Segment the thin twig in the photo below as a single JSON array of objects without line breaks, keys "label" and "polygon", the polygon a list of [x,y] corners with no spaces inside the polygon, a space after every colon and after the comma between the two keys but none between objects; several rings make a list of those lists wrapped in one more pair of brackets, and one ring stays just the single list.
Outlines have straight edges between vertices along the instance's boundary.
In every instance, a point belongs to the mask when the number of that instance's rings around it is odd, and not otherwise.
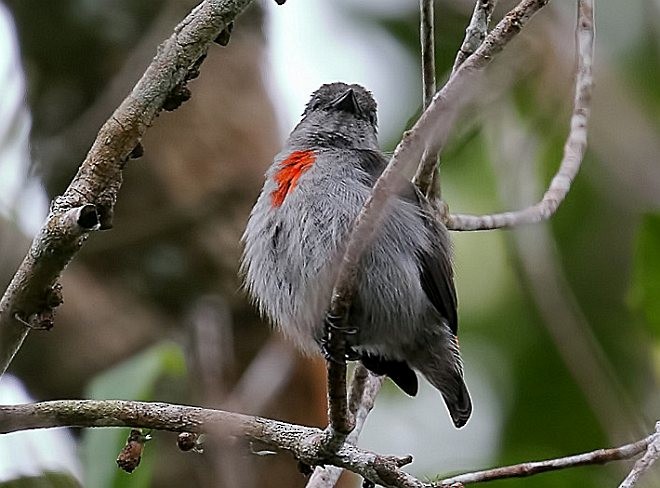
[{"label": "thin twig", "polygon": [[482,44],[486,37],[492,14],[498,0],[476,0],[474,9],[468,26],[466,29],[466,34],[463,42],[457,53],[452,70],[452,74],[455,73],[462,63],[471,55],[475,52],[478,47]]},{"label": "thin twig", "polygon": [[645,453],[642,458],[638,459],[635,463],[631,471],[621,484],[620,483],[619,488],[633,488],[637,483],[641,477],[660,457],[660,422],[657,422],[655,428],[656,432],[651,436],[652,440],[648,445]]},{"label": "thin twig", "polygon": [[[436,90],[434,39],[434,17],[433,0],[420,0],[420,36],[422,71],[422,93],[423,109],[427,108],[431,102]],[[438,171],[437,154],[424,153],[413,180],[414,184],[419,188],[422,193],[434,199],[440,198],[440,191],[439,184],[434,186],[433,181],[438,177],[433,174]]]},{"label": "thin twig", "polygon": [[420,36],[422,67],[422,86],[423,108],[428,107],[436,91],[434,36],[434,4],[433,0],[420,0]]},{"label": "thin twig", "polygon": [[185,82],[191,71],[197,69],[199,60],[219,33],[249,4],[251,0],[206,0],[193,10],[176,28],[172,36],[161,45],[156,56],[132,91],[103,126],[81,166],[65,193],[54,201],[46,222],[34,240],[31,248],[0,301],[0,375],[4,372],[30,331],[15,317],[22,317],[24,322],[44,314],[52,316],[54,309],[51,297],[63,270],[79,249],[91,228],[62,226],[62,218],[70,209],[94,206],[101,230],[112,226],[112,211],[122,179],[122,169],[128,157],[172,93]]},{"label": "thin twig", "polygon": [[576,33],[578,60],[574,105],[570,126],[570,131],[564,147],[564,154],[558,170],[551,182],[541,201],[523,210],[478,216],[455,214],[449,216],[446,224],[449,229],[462,231],[475,230],[485,230],[516,226],[543,221],[553,215],[566,196],[579,169],[587,147],[587,127],[590,109],[593,81],[592,67],[594,46],[594,21],[593,0],[579,0]]},{"label": "thin twig", "polygon": [[534,462],[529,462],[459,475],[444,479],[438,482],[434,486],[441,487],[450,486],[454,484],[469,484],[516,477],[526,477],[545,472],[580,466],[598,464],[619,460],[629,459],[643,452],[652,443],[655,433],[639,441],[614,448],[602,449],[566,457]]},{"label": "thin twig", "polygon": [[[435,91],[435,64],[433,49],[434,45],[433,20],[433,2],[421,0],[420,30],[422,53],[423,92],[424,108],[428,106]],[[456,56],[451,75],[452,76],[466,59],[475,52],[485,39],[492,14],[497,0],[476,0],[475,7],[467,29],[465,38]],[[438,153],[425,153],[419,165],[413,181],[423,194],[433,201],[439,201],[441,198],[440,167],[438,159]],[[427,81],[428,73],[432,74],[433,92],[431,92],[431,80]],[[429,56],[425,54],[429,49],[429,45],[431,52]],[[425,26],[430,25],[430,29]]]}]

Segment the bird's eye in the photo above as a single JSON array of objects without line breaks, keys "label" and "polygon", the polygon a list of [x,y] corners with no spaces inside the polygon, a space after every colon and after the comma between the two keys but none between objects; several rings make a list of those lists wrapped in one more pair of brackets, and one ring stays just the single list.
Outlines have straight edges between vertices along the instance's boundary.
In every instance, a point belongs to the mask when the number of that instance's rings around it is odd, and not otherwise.
[{"label": "bird's eye", "polygon": [[313,100],[310,106],[311,109],[314,110],[318,109],[321,105],[321,101],[318,99],[314,99],[316,100]]}]

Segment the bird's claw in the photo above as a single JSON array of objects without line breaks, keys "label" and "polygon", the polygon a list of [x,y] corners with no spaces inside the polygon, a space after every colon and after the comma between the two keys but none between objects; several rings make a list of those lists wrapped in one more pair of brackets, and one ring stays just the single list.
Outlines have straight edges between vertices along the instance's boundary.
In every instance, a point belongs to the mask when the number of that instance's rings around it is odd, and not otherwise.
[{"label": "bird's claw", "polygon": [[344,343],[344,349],[343,354],[333,350],[332,337],[333,334],[341,334],[345,336],[356,336],[359,330],[355,327],[340,325],[343,317],[327,313],[324,321],[325,327],[325,333],[321,341],[321,350],[326,360],[334,362],[338,364],[343,364],[347,361],[353,361],[359,359],[360,356],[354,348]]}]

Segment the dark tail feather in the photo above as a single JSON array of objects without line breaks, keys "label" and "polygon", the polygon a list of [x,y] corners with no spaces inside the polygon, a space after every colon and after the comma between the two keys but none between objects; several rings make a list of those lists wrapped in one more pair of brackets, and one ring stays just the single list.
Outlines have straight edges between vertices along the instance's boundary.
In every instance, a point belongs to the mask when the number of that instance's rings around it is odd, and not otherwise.
[{"label": "dark tail feather", "polygon": [[461,373],[458,371],[446,370],[450,365],[444,364],[444,369],[431,368],[428,363],[418,368],[421,372],[434,387],[440,391],[442,395],[450,415],[456,428],[462,428],[471,416],[472,406],[470,396]]},{"label": "dark tail feather", "polygon": [[377,375],[386,375],[400,388],[407,394],[414,397],[418,391],[418,381],[415,373],[405,361],[387,360],[381,357],[365,354],[360,359],[363,365],[373,373]]},{"label": "dark tail feather", "polygon": [[442,391],[443,398],[446,404],[454,424],[458,428],[464,427],[471,415],[472,409],[471,399],[463,378],[457,376],[456,380],[458,384],[456,394],[453,390],[451,396]]}]

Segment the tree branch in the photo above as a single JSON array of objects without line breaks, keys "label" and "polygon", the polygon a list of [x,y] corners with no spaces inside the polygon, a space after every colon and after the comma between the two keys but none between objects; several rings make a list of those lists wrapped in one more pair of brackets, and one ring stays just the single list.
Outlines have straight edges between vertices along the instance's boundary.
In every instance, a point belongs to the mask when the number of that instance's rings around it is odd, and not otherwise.
[{"label": "tree branch", "polygon": [[579,169],[587,147],[587,129],[593,85],[592,69],[594,45],[594,21],[593,0],[578,0],[578,17],[576,31],[576,39],[578,54],[578,61],[573,113],[571,117],[570,130],[564,148],[564,154],[558,170],[540,202],[523,210],[478,216],[459,214],[453,214],[448,217],[446,224],[449,229],[462,231],[475,230],[486,230],[535,223],[545,220],[552,216],[566,196]]},{"label": "tree branch", "polygon": [[639,454],[649,447],[653,441],[659,437],[657,433],[636,442],[624,445],[616,448],[602,449],[576,455],[542,461],[524,463],[481,471],[463,474],[441,480],[434,486],[443,487],[458,484],[469,484],[516,477],[526,477],[545,472],[586,465],[601,464],[613,461],[629,459]]},{"label": "tree branch", "polygon": [[[122,169],[128,157],[166,102],[172,102],[172,98],[199,66],[199,61],[218,34],[249,4],[251,0],[206,0],[194,9],[175,29],[174,33],[159,48],[156,56],[132,91],[103,126],[81,166],[65,193],[53,202],[45,224],[34,240],[28,253],[0,301],[0,375],[4,372],[22,344],[30,329],[26,324],[39,326],[51,320],[55,309],[61,300],[57,295],[57,282],[62,271],[80,248],[89,232],[97,228],[106,229],[112,227],[112,211],[122,179]],[[86,218],[72,226],[68,216],[72,209],[86,213]]]},{"label": "tree branch", "polygon": [[122,427],[145,428],[177,432],[188,432],[237,437],[259,442],[276,449],[290,452],[297,459],[312,466],[329,464],[345,468],[377,484],[397,488],[426,488],[430,487],[399,469],[410,462],[410,457],[383,456],[357,447],[348,443],[343,443],[334,451],[328,451],[323,441],[325,434],[321,429],[296,425],[274,420],[207,408],[151,402],[138,402],[118,400],[62,400],[20,405],[0,406],[0,434],[30,429],[60,427]]},{"label": "tree branch", "polygon": [[326,450],[323,442],[324,432],[320,429],[290,424],[279,421],[219,410],[172,404],[115,400],[61,400],[19,405],[0,405],[0,434],[32,429],[60,427],[121,427],[144,428],[177,432],[188,432],[237,437],[261,443],[273,448],[290,452],[294,457],[309,465],[334,465],[351,471],[374,483],[393,488],[436,488],[459,484],[476,483],[506,478],[529,476],[543,472],[631,458],[654,446],[653,456],[657,457],[657,446],[660,436],[658,431],[639,441],[616,448],[604,449],[562,458],[521,464],[459,475],[431,483],[423,482],[402,471],[401,467],[411,462],[411,457],[382,456],[345,442],[333,452]]},{"label": "tree branch", "polygon": [[[582,392],[610,442],[614,443],[643,431],[643,422],[639,417],[639,410],[620,383],[617,372],[605,354],[578,302],[565,275],[554,237],[548,225],[543,224],[526,229],[522,229],[507,236],[508,244],[512,244],[513,266],[521,286],[534,302],[539,315],[567,369]],[[538,141],[534,132],[524,131],[516,117],[514,110],[508,110],[504,106],[493,115],[499,124],[489,127],[491,143],[489,150],[493,164],[498,172],[498,191],[503,202],[511,207],[522,206],[530,197],[540,192],[538,178]],[[516,184],[510,181],[512,173],[516,175]]]}]

